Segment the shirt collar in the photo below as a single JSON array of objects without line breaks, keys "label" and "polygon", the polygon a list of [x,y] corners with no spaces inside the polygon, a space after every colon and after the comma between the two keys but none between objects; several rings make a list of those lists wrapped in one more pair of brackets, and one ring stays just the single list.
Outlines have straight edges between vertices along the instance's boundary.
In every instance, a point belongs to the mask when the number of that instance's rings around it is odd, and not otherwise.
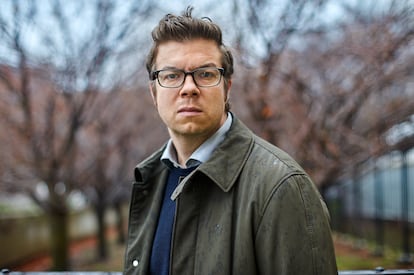
[{"label": "shirt collar", "polygon": [[[208,139],[195,150],[190,157],[186,162],[186,167],[192,167],[197,166],[204,162],[208,160],[215,149],[224,139],[227,132],[230,128],[233,120],[232,116],[229,111],[227,118],[224,124]],[[178,167],[185,168],[178,164],[176,151],[171,139],[170,139],[167,144],[165,149],[161,157],[161,161],[169,167]]]}]

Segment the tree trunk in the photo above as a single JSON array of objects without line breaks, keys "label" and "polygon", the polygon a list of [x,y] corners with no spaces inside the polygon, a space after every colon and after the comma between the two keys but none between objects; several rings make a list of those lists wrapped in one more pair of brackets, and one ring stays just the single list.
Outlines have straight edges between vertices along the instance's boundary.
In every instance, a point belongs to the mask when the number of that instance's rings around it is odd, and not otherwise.
[{"label": "tree trunk", "polygon": [[97,220],[98,228],[98,240],[97,244],[98,260],[105,260],[108,258],[107,245],[106,235],[105,214],[106,207],[105,207],[104,203],[101,203],[99,201],[95,207],[95,212]]},{"label": "tree trunk", "polygon": [[116,214],[117,221],[116,222],[118,236],[117,239],[117,243],[123,245],[121,244],[125,244],[126,239],[125,241],[124,223],[124,219],[122,209],[122,203],[118,202],[114,204],[114,206]]},{"label": "tree trunk", "polygon": [[53,263],[52,270],[57,271],[65,271],[70,270],[69,249],[69,240],[68,219],[69,215],[67,209],[52,209],[49,214],[51,234],[51,251]]}]

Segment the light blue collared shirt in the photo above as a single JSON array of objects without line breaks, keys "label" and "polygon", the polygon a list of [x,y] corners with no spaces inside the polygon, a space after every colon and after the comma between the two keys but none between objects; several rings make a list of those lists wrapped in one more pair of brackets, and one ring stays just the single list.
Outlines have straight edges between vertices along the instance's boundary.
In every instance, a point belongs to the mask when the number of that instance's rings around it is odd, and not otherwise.
[{"label": "light blue collared shirt", "polygon": [[[186,167],[190,167],[197,166],[204,162],[208,160],[215,149],[224,139],[227,132],[230,128],[232,123],[232,116],[229,111],[227,118],[224,124],[208,139],[195,150],[190,157],[186,162]],[[176,151],[171,139],[170,139],[160,159],[168,166],[172,165],[176,167],[184,168],[178,163]]]}]

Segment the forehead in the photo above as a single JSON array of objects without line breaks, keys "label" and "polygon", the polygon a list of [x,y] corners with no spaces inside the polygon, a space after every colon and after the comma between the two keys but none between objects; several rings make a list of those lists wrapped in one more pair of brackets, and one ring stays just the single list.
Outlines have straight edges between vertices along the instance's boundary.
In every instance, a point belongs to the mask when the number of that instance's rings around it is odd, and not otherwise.
[{"label": "forehead", "polygon": [[155,68],[160,69],[167,67],[173,67],[183,69],[193,69],[208,64],[217,66],[221,66],[221,53],[215,41],[203,39],[195,39],[197,40],[192,40],[180,42],[174,41],[169,41],[159,44],[157,56],[155,62]]}]

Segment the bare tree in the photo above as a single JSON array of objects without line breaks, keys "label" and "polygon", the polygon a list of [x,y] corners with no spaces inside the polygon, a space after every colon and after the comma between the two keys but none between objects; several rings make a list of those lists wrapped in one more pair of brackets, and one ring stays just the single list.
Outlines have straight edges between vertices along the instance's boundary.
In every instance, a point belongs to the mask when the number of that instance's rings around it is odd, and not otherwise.
[{"label": "bare tree", "polygon": [[138,91],[117,91],[110,93],[100,93],[93,110],[95,117],[94,121],[80,132],[79,146],[73,172],[68,175],[67,181],[77,182],[79,189],[85,191],[96,213],[98,228],[98,256],[101,261],[108,257],[108,253],[105,235],[106,230],[105,221],[105,212],[108,207],[116,205],[121,201],[125,202],[129,199],[130,187],[134,168],[138,161],[148,154],[163,142],[167,135],[163,127],[154,127],[156,112],[152,105],[150,95],[142,96],[143,88]]},{"label": "bare tree", "polygon": [[[307,76],[294,83],[307,88],[305,105],[311,106],[305,118],[309,120],[308,132],[296,141],[296,148],[302,152],[302,159],[306,157],[305,145],[300,149],[300,144],[305,144],[313,139],[318,142],[320,148],[319,157],[311,157],[310,162],[319,164],[318,180],[320,184],[325,185],[332,183],[332,179],[345,170],[349,170],[352,166],[371,157],[383,154],[393,149],[392,145],[386,142],[387,135],[392,127],[407,120],[413,115],[414,101],[410,90],[409,83],[413,70],[414,53],[412,49],[413,41],[413,6],[391,6],[387,13],[378,15],[361,14],[353,11],[354,20],[335,29],[336,35],[340,34],[339,39],[332,40],[332,32],[322,37],[318,35],[314,37],[311,48],[302,55],[302,59],[306,56],[306,62],[299,62],[297,66],[308,71]],[[319,47],[321,41],[326,41],[325,46]],[[305,84],[319,82],[319,85]],[[297,89],[298,93],[304,93]]]},{"label": "bare tree", "polygon": [[[264,137],[289,151],[305,168],[313,177],[318,185],[322,187],[331,183],[349,168],[373,155],[383,154],[392,148],[384,140],[392,126],[410,119],[413,113],[413,98],[410,92],[409,79],[412,74],[413,44],[413,7],[402,2],[395,2],[380,13],[370,14],[364,13],[361,9],[345,7],[349,14],[348,21],[344,21],[339,24],[309,29],[303,28],[296,30],[294,40],[299,46],[294,44],[279,51],[273,51],[271,46],[259,63],[263,69],[263,74],[249,74],[243,79],[250,79],[242,84],[246,89],[247,100],[253,113],[254,123],[259,125],[258,130]],[[274,40],[269,45],[287,45]],[[293,0],[292,5],[299,2]]]},{"label": "bare tree", "polygon": [[[305,1],[307,0],[274,2],[273,0],[265,1],[245,0],[247,1],[234,1],[233,12],[239,15],[235,18],[238,31],[236,35],[236,48],[241,52],[240,54],[242,63],[253,66],[255,73],[248,72],[241,78],[245,80],[240,87],[242,91],[249,107],[251,122],[258,133],[272,143],[278,143],[278,132],[274,125],[279,119],[280,110],[277,110],[272,103],[272,97],[274,97],[274,79],[277,75],[281,65],[280,60],[282,55],[288,47],[292,39],[299,35],[309,28],[316,13],[321,9],[327,1],[321,0]],[[239,5],[245,5],[242,10]]]},{"label": "bare tree", "polygon": [[[151,6],[150,2],[133,3],[119,12],[114,1],[80,1],[67,6],[58,1],[50,1],[47,6],[35,1],[28,3],[11,1],[3,6],[0,15],[0,36],[8,53],[0,56],[1,62],[10,65],[2,67],[0,74],[2,89],[1,104],[7,107],[2,109],[1,116],[4,127],[12,134],[1,137],[7,141],[5,148],[1,153],[6,155],[8,161],[2,163],[1,183],[6,186],[4,190],[23,192],[32,197],[50,218],[54,265],[54,270],[66,270],[70,268],[68,253],[68,228],[67,224],[69,211],[68,196],[77,185],[74,181],[66,180],[74,167],[79,148],[79,134],[84,127],[88,127],[94,120],[94,114],[90,112],[95,103],[98,91],[109,90],[116,90],[121,82],[129,80],[117,74],[121,71],[116,62],[119,57],[123,62],[133,46],[136,20],[146,16]],[[36,190],[36,184],[42,181],[47,187],[48,193],[47,198],[40,197]],[[83,19],[75,23],[77,17]],[[125,68],[132,64],[125,63]]]}]

